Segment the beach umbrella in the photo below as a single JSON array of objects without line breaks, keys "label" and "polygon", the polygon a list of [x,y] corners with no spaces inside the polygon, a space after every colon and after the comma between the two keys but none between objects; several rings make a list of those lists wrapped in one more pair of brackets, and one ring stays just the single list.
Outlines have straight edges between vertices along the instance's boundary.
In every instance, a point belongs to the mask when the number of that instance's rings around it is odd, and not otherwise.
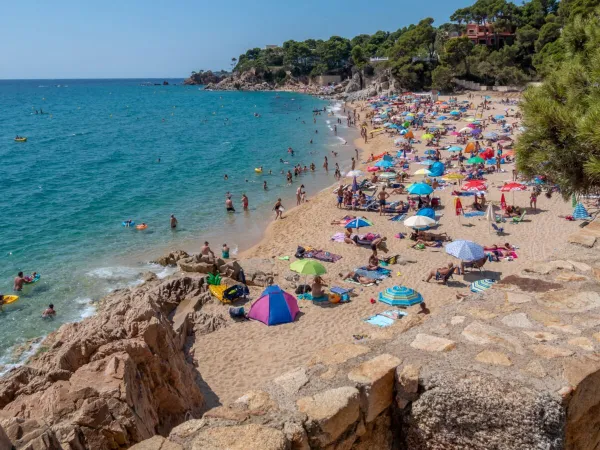
[{"label": "beach umbrella", "polygon": [[425,216],[420,216],[416,215],[411,217],[410,217],[403,222],[406,227],[413,228],[425,228],[435,224],[435,220],[429,217]]},{"label": "beach umbrella", "polygon": [[349,171],[346,175],[346,177],[355,178],[355,177],[359,177],[363,175],[363,172],[359,170],[352,170],[354,171]]},{"label": "beach umbrella", "polygon": [[248,314],[249,318],[262,322],[269,326],[274,325],[293,322],[299,312],[297,300],[294,296],[282,290],[279,286],[274,285],[269,287],[262,293],[260,298],[253,303]]},{"label": "beach umbrella", "polygon": [[475,261],[481,259],[486,255],[482,246],[471,241],[463,240],[458,240],[450,243],[446,246],[446,252],[451,255],[461,260],[466,262]]},{"label": "beach umbrella", "polygon": [[489,148],[480,153],[480,157],[481,157],[487,160],[488,159],[490,159],[494,157],[494,153],[492,149]]},{"label": "beach umbrella", "polygon": [[487,188],[486,184],[479,180],[473,180],[467,182],[462,186],[462,190],[467,191],[483,191],[487,190]]},{"label": "beach umbrella", "polygon": [[358,217],[358,218],[353,219],[346,224],[344,228],[357,228],[355,229],[362,228],[372,226],[372,223],[366,219],[362,217]]},{"label": "beach umbrella", "polygon": [[461,180],[465,178],[465,176],[461,174],[457,173],[449,173],[444,176],[443,179],[448,180]]},{"label": "beach umbrella", "polygon": [[493,204],[490,202],[486,211],[485,218],[489,223],[490,224],[489,229],[489,230],[491,234],[491,224],[496,222],[495,221],[495,214],[493,208]]},{"label": "beach umbrella", "polygon": [[487,132],[483,134],[486,139],[494,140],[498,138],[499,136],[497,133],[493,132]]},{"label": "beach umbrella", "polygon": [[470,284],[470,290],[475,293],[483,292],[491,287],[492,287],[493,283],[495,283],[495,280],[489,279],[481,279],[483,280],[478,280]]},{"label": "beach umbrella", "polygon": [[505,197],[503,193],[501,196],[500,203],[500,205],[502,210],[505,210],[507,205],[506,204]]},{"label": "beach umbrella", "polygon": [[[320,263],[312,259],[304,259],[293,262],[290,266],[290,270],[301,274],[308,275],[322,275],[327,272],[324,266]],[[347,224],[345,228],[350,228]]]},{"label": "beach umbrella", "polygon": [[383,154],[382,160],[387,161],[391,161],[389,162],[393,161],[393,157],[390,155],[386,155],[388,154],[384,155]]},{"label": "beach umbrella", "polygon": [[420,137],[424,140],[430,140],[434,138],[434,135],[429,133],[425,133],[427,134],[424,134]]},{"label": "beach umbrella", "polygon": [[465,127],[459,130],[460,133],[464,133],[471,132],[472,128],[471,128],[467,126],[468,127]]},{"label": "beach umbrella", "polygon": [[424,183],[415,183],[410,186],[409,186],[407,190],[410,194],[417,195],[428,195],[432,193],[433,192],[433,188],[429,185]]},{"label": "beach umbrella", "polygon": [[427,217],[433,220],[435,220],[436,214],[435,216],[435,212],[433,208],[425,207],[427,208],[421,208],[418,212],[417,210],[416,216],[422,216]]},{"label": "beach umbrella", "polygon": [[463,150],[462,147],[458,146],[452,146],[448,148],[448,151],[453,152],[461,151]]},{"label": "beach umbrella", "polygon": [[406,135],[404,134],[408,133],[408,130],[404,129],[400,131],[401,136],[402,135]]},{"label": "beach umbrella", "polygon": [[393,167],[394,164],[392,162],[388,161],[382,159],[374,164],[375,167],[377,167],[385,169]]},{"label": "beach umbrella", "polygon": [[414,175],[420,175],[427,176],[431,175],[431,171],[423,168],[424,169],[420,169],[414,172]]},{"label": "beach umbrella", "polygon": [[511,192],[513,193],[512,198],[513,196],[513,206],[514,204],[514,192],[517,191],[523,191],[527,189],[527,186],[524,185],[520,183],[515,182],[511,182],[509,183],[505,183],[500,190],[503,192]]},{"label": "beach umbrella", "polygon": [[354,192],[358,191],[358,185],[356,177],[353,178],[352,187],[352,191]]},{"label": "beach umbrella", "polygon": [[411,124],[411,122],[407,121],[406,121],[401,125],[405,128],[408,128]]},{"label": "beach umbrella", "polygon": [[386,178],[387,179],[391,179],[396,177],[396,174],[392,172],[383,172],[385,173],[378,174],[378,177],[382,179]]},{"label": "beach umbrella", "polygon": [[463,214],[463,209],[461,201],[459,197],[455,197],[454,202],[455,208],[455,212],[457,216],[459,216]]},{"label": "beach umbrella", "polygon": [[379,294],[379,301],[392,306],[401,306],[406,307],[418,304],[423,302],[423,298],[421,294],[405,286],[393,286],[395,287],[388,288],[383,292]]},{"label": "beach umbrella", "polygon": [[472,135],[477,135],[481,133],[481,129],[475,128],[476,129],[472,129],[471,132]]},{"label": "beach umbrella", "polygon": [[443,116],[439,116],[437,120],[445,120],[449,117],[445,116],[441,115]]},{"label": "beach umbrella", "polygon": [[472,157],[467,160],[467,164],[478,164],[486,162],[484,160],[484,159],[478,156],[473,156],[475,157]]},{"label": "beach umbrella", "polygon": [[505,116],[503,115],[497,115],[493,117],[497,120],[501,120],[505,118]]},{"label": "beach umbrella", "polygon": [[424,154],[427,155],[435,155],[436,153],[436,151],[432,149],[428,149],[424,151]]},{"label": "beach umbrella", "polygon": [[449,113],[453,116],[459,116],[461,114],[460,111],[454,110]]},{"label": "beach umbrella", "polygon": [[573,219],[578,220],[584,220],[589,219],[591,218],[589,214],[586,209],[580,201],[576,206],[572,215]]}]

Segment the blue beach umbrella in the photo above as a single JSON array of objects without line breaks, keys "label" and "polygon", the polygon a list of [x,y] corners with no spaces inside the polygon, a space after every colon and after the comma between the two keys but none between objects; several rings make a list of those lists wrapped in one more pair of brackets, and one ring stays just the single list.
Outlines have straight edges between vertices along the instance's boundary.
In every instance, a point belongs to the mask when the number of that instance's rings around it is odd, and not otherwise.
[{"label": "blue beach umbrella", "polygon": [[419,195],[428,195],[432,193],[433,192],[433,188],[429,185],[425,183],[415,183],[410,186],[409,186],[407,190],[410,194]]},{"label": "blue beach umbrella", "polygon": [[485,134],[484,132],[484,137],[488,139],[497,139],[499,135],[497,133],[493,132],[486,132]]},{"label": "blue beach umbrella", "polygon": [[345,225],[345,228],[362,228],[372,226],[372,223],[367,220],[367,219],[360,217],[359,217],[352,220]]},{"label": "blue beach umbrella", "polygon": [[447,118],[447,116],[442,116],[444,115],[440,116],[436,119],[439,120],[446,120]]},{"label": "blue beach umbrella", "polygon": [[493,117],[497,120],[505,119],[504,118],[506,117],[503,115],[497,115]]},{"label": "blue beach umbrella", "polygon": [[384,168],[389,168],[393,166],[393,163],[389,161],[383,160],[381,160],[375,163],[375,167]]},{"label": "blue beach umbrella", "polygon": [[431,149],[426,149],[428,150],[425,150],[424,154],[428,155],[432,155],[436,154],[436,151]]},{"label": "blue beach umbrella", "polygon": [[478,280],[470,284],[470,290],[475,293],[483,292],[491,287],[492,287],[493,283],[495,283],[495,280],[489,279],[481,279],[483,280]]},{"label": "blue beach umbrella", "polygon": [[456,116],[460,115],[460,111],[451,111],[450,113],[452,116]]},{"label": "blue beach umbrella", "polygon": [[424,216],[432,219],[435,220],[436,218],[434,209],[430,208],[423,208],[416,212],[417,217],[418,216]]},{"label": "blue beach umbrella", "polygon": [[458,240],[448,244],[446,247],[446,252],[451,255],[457,258],[467,262],[474,261],[481,259],[486,255],[482,246],[471,241],[462,240]]},{"label": "blue beach umbrella", "polygon": [[428,166],[433,164],[437,161],[429,160],[431,159],[427,159],[419,162],[420,165],[426,165]]},{"label": "blue beach umbrella", "polygon": [[383,161],[387,161],[391,162],[393,161],[393,157],[389,155],[384,155],[382,159]]},{"label": "blue beach umbrella", "polygon": [[395,287],[388,288],[383,292],[379,294],[379,301],[392,306],[402,306],[406,307],[418,304],[423,302],[423,298],[421,294],[405,286],[393,286]]},{"label": "blue beach umbrella", "polygon": [[463,148],[459,146],[452,146],[448,148],[448,151],[452,152],[456,152],[464,150],[463,149]]},{"label": "blue beach umbrella", "polygon": [[579,202],[576,206],[572,215],[572,217],[576,220],[583,220],[588,219],[590,218],[589,214],[585,208],[582,203]]}]

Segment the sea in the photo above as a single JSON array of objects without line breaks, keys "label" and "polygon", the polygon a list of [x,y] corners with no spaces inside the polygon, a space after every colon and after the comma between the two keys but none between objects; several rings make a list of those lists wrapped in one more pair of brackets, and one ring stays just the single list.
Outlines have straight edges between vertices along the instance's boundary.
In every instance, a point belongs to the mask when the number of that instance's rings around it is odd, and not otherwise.
[{"label": "sea", "polygon": [[[0,314],[0,374],[20,364],[38,350],[40,339],[66,322],[78,321],[94,314],[97,301],[115,289],[142,284],[142,273],[152,271],[164,278],[175,271],[150,262],[171,249],[198,251],[206,239],[216,253],[226,241],[234,255],[256,243],[273,217],[272,206],[280,196],[286,209],[294,206],[296,188],[303,183],[308,197],[335,183],[332,168],[337,161],[343,171],[347,171],[354,152],[355,131],[347,129],[341,105],[305,94],[276,92],[217,92],[183,84],[183,79],[154,80],[128,79],[124,80],[2,80],[0,88],[0,292],[11,296],[14,278],[19,271],[42,274],[38,283],[27,285],[16,302],[5,306]],[[302,174],[288,186],[284,173],[298,163],[307,167],[313,162],[318,170]],[[57,312],[55,319],[42,319],[42,311],[52,302]],[[122,226],[125,219],[149,225],[144,231]],[[231,195],[237,212],[229,213],[224,209],[227,192]],[[241,197],[244,192],[249,197],[250,211],[242,212]],[[174,213],[180,225],[174,230],[170,229],[170,215]],[[322,167],[325,155],[329,158],[329,174]],[[16,135],[27,137],[27,142],[15,142]],[[312,110],[328,109],[314,118]],[[262,174],[254,169],[262,166]]]}]

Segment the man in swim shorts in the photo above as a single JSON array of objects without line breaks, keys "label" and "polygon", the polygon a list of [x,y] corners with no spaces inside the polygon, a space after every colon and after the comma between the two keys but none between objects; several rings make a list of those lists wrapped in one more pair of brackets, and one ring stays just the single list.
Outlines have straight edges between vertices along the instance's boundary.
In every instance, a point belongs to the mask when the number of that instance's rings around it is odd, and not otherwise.
[{"label": "man in swim shorts", "polygon": [[17,276],[14,280],[14,284],[13,289],[15,291],[20,291],[22,290],[25,279],[24,278],[23,272],[19,272]]},{"label": "man in swim shorts", "polygon": [[233,206],[233,202],[232,202],[231,198],[228,197],[225,202],[226,210],[228,212],[235,212],[235,210]]},{"label": "man in swim shorts", "polygon": [[201,249],[201,254],[204,256],[212,255],[213,259],[215,257],[214,253],[210,248],[208,241],[205,241],[204,244]]},{"label": "man in swim shorts", "polygon": [[385,185],[379,193],[378,196],[380,208],[380,216],[382,215],[385,208],[386,203],[386,199],[389,198],[389,194],[385,191]]},{"label": "man in swim shorts", "polygon": [[52,317],[56,315],[56,311],[54,310],[54,306],[53,304],[49,304],[48,308],[43,312],[42,317],[44,318],[48,317]]},{"label": "man in swim shorts", "polygon": [[174,229],[177,227],[178,222],[175,216],[172,214],[170,217],[170,226],[173,230]]}]

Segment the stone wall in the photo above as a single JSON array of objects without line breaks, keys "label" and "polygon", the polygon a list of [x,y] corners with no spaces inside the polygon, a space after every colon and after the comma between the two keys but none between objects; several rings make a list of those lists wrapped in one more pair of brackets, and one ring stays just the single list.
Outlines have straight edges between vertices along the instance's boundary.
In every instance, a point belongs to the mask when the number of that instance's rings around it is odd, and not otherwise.
[{"label": "stone wall", "polygon": [[308,364],[278,377],[260,389],[249,392],[231,404],[211,409],[200,419],[186,422],[173,429],[167,438],[157,437],[133,446],[135,450],[241,449],[248,450],[301,450],[317,449],[340,450],[396,449],[417,450],[511,449],[586,450],[600,447],[600,437],[596,431],[600,425],[600,355],[600,258],[594,262],[552,261],[535,264],[520,276],[508,277],[483,294],[475,294],[430,316],[410,314],[393,325],[390,333],[375,334],[368,340],[338,344],[317,351]]}]

